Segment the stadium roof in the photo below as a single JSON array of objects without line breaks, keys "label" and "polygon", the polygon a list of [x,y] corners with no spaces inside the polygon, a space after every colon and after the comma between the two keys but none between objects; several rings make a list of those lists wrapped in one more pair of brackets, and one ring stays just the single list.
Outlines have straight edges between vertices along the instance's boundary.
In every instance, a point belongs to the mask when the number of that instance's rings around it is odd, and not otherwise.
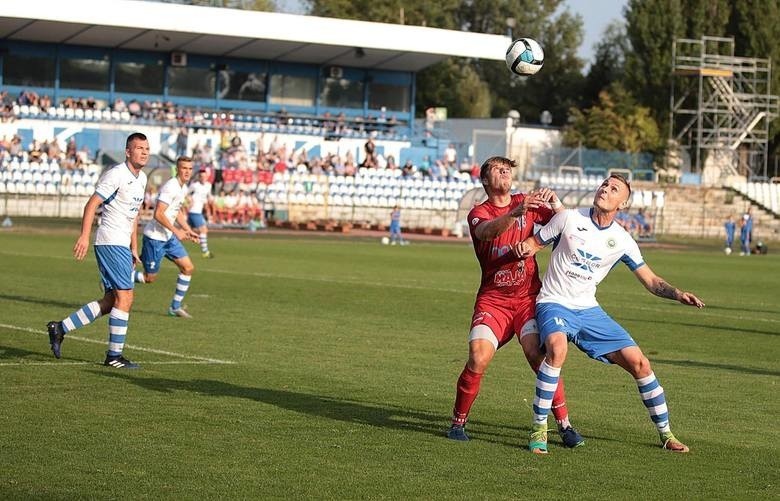
[{"label": "stadium roof", "polygon": [[67,44],[163,52],[179,51],[204,55],[403,71],[417,71],[451,56],[503,61],[510,37],[404,25],[398,25],[298,15],[173,4],[135,0],[68,1],[58,0],[0,0],[0,39]]}]

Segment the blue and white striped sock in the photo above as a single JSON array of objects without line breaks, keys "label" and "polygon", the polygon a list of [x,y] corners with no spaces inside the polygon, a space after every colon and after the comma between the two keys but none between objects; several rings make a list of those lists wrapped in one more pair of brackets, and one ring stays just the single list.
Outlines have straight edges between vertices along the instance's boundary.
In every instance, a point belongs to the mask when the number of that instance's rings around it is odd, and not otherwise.
[{"label": "blue and white striped sock", "polygon": [[200,233],[199,235],[199,239],[201,250],[204,254],[205,253],[209,252],[207,240],[207,234],[205,233]]},{"label": "blue and white striped sock", "polygon": [[663,389],[653,373],[643,378],[636,379],[639,392],[644,404],[648,410],[651,419],[658,429],[659,433],[668,433],[670,429],[668,410]]},{"label": "blue and white striped sock", "polygon": [[560,376],[561,368],[550,367],[544,359],[537,374],[535,395],[533,407],[533,423],[536,425],[546,425],[548,416],[551,410],[552,402],[553,397],[557,388],[558,382]]},{"label": "blue and white striped sock", "polygon": [[128,327],[129,312],[122,311],[114,307],[111,311],[109,317],[109,337],[108,356],[117,356],[122,354]]},{"label": "blue and white striped sock", "polygon": [[73,313],[62,321],[63,331],[66,333],[92,323],[93,321],[101,316],[100,306],[96,300],[85,305],[81,308]]},{"label": "blue and white striped sock", "polygon": [[138,283],[145,283],[145,276],[143,272],[139,271],[134,271],[133,276],[135,282]]},{"label": "blue and white striped sock", "polygon": [[177,280],[176,288],[171,305],[171,309],[175,310],[179,309],[184,298],[190,285],[191,277],[192,276],[179,273]]}]

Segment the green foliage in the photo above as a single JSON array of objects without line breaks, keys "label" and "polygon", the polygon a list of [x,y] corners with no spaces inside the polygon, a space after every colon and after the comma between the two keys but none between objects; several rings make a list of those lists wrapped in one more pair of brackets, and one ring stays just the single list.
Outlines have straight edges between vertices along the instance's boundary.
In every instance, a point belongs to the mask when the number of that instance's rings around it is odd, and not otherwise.
[{"label": "green foliage", "polygon": [[467,336],[479,274],[470,245],[414,243],[407,247],[380,246],[377,239],[209,234],[217,260],[200,260],[195,244],[188,244],[197,268],[186,299],[195,321],[166,317],[165,310],[175,287],[175,267],[164,262],[157,283],[138,286],[129,326],[127,356],[143,365],[141,371],[115,371],[101,366],[107,334],[106,318],[65,337],[62,360],[52,358],[43,325],[99,295],[93,259],[76,263],[69,254],[79,228],[16,229],[1,234],[0,274],[3,278],[0,314],[0,424],[2,428],[0,491],[4,499],[524,499],[532,496],[551,499],[654,499],[766,499],[775,497],[780,479],[780,433],[776,427],[780,308],[771,293],[780,270],[780,254],[746,258],[722,255],[719,242],[673,251],[643,248],[644,258],[671,284],[695,291],[708,305],[700,311],[651,296],[622,265],[599,287],[602,306],[630,331],[648,357],[667,394],[674,431],[693,451],[679,457],[661,450],[657,436],[631,378],[616,367],[593,362],[571,347],[564,371],[572,420],[586,438],[586,446],[570,452],[551,433],[549,457],[535,457],[523,449],[530,428],[534,378],[516,342],[501,348],[487,373],[470,418],[471,443],[454,443],[442,437],[453,405],[455,383],[467,355]]},{"label": "green foliage", "polygon": [[658,128],[648,108],[637,105],[633,98],[617,81],[599,94],[599,103],[583,111],[575,108],[571,110],[572,122],[564,128],[563,142],[568,146],[582,146],[589,148],[610,151],[644,152],[657,150],[662,143]]},{"label": "green foliage", "polygon": [[589,107],[598,102],[600,92],[615,82],[623,82],[625,77],[625,59],[630,50],[630,46],[625,29],[625,24],[620,21],[614,21],[605,29],[602,39],[596,44],[594,57],[587,74],[583,91],[582,107]]}]

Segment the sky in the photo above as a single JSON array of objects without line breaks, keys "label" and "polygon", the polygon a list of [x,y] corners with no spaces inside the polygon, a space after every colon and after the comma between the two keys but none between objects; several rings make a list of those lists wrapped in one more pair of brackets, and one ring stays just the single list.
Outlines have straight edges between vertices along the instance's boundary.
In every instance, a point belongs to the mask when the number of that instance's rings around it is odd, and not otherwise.
[{"label": "sky", "polygon": [[579,56],[586,61],[586,67],[591,62],[594,52],[594,46],[599,42],[604,30],[613,20],[623,20],[623,10],[628,0],[567,0],[566,3],[572,13],[581,15],[583,19],[584,29],[584,36],[583,43],[578,52]]},{"label": "sky", "polygon": [[[591,61],[594,53],[594,49],[607,25],[614,20],[623,19],[622,11],[628,0],[566,0],[565,3],[572,12],[582,16],[584,27],[584,41],[577,54],[586,62],[587,67]],[[303,7],[300,0],[276,0],[276,4],[282,12],[299,14],[303,12]]]}]

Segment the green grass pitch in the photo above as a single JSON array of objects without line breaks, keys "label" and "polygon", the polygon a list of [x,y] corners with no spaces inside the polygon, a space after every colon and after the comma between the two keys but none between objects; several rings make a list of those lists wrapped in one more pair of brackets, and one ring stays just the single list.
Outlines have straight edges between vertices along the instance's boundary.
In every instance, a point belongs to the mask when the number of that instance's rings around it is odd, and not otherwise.
[{"label": "green grass pitch", "polygon": [[535,381],[516,342],[500,350],[485,377],[469,423],[470,443],[457,443],[444,439],[453,403],[455,382],[467,355],[466,339],[479,272],[469,243],[414,243],[407,247],[382,246],[374,239],[274,235],[212,235],[209,242],[217,259],[203,260],[195,246],[188,244],[197,269],[186,301],[194,321],[165,316],[174,287],[175,266],[165,262],[158,283],[137,287],[125,354],[143,369],[125,372],[102,367],[108,326],[105,318],[66,337],[61,361],[51,356],[44,325],[101,296],[93,254],[80,263],[70,257],[76,231],[67,228],[17,228],[0,234],[0,499],[691,499],[776,499],[780,488],[780,362],[780,255],[726,257],[715,244],[683,249],[644,249],[646,261],[673,285],[696,292],[708,305],[701,311],[649,295],[622,264],[600,285],[600,303],[639,341],[666,391],[674,431],[693,451],[685,456],[663,451],[631,378],[618,368],[594,362],[572,348],[564,371],[572,420],[587,440],[584,447],[569,451],[551,434],[550,455],[538,458],[526,451]]}]

